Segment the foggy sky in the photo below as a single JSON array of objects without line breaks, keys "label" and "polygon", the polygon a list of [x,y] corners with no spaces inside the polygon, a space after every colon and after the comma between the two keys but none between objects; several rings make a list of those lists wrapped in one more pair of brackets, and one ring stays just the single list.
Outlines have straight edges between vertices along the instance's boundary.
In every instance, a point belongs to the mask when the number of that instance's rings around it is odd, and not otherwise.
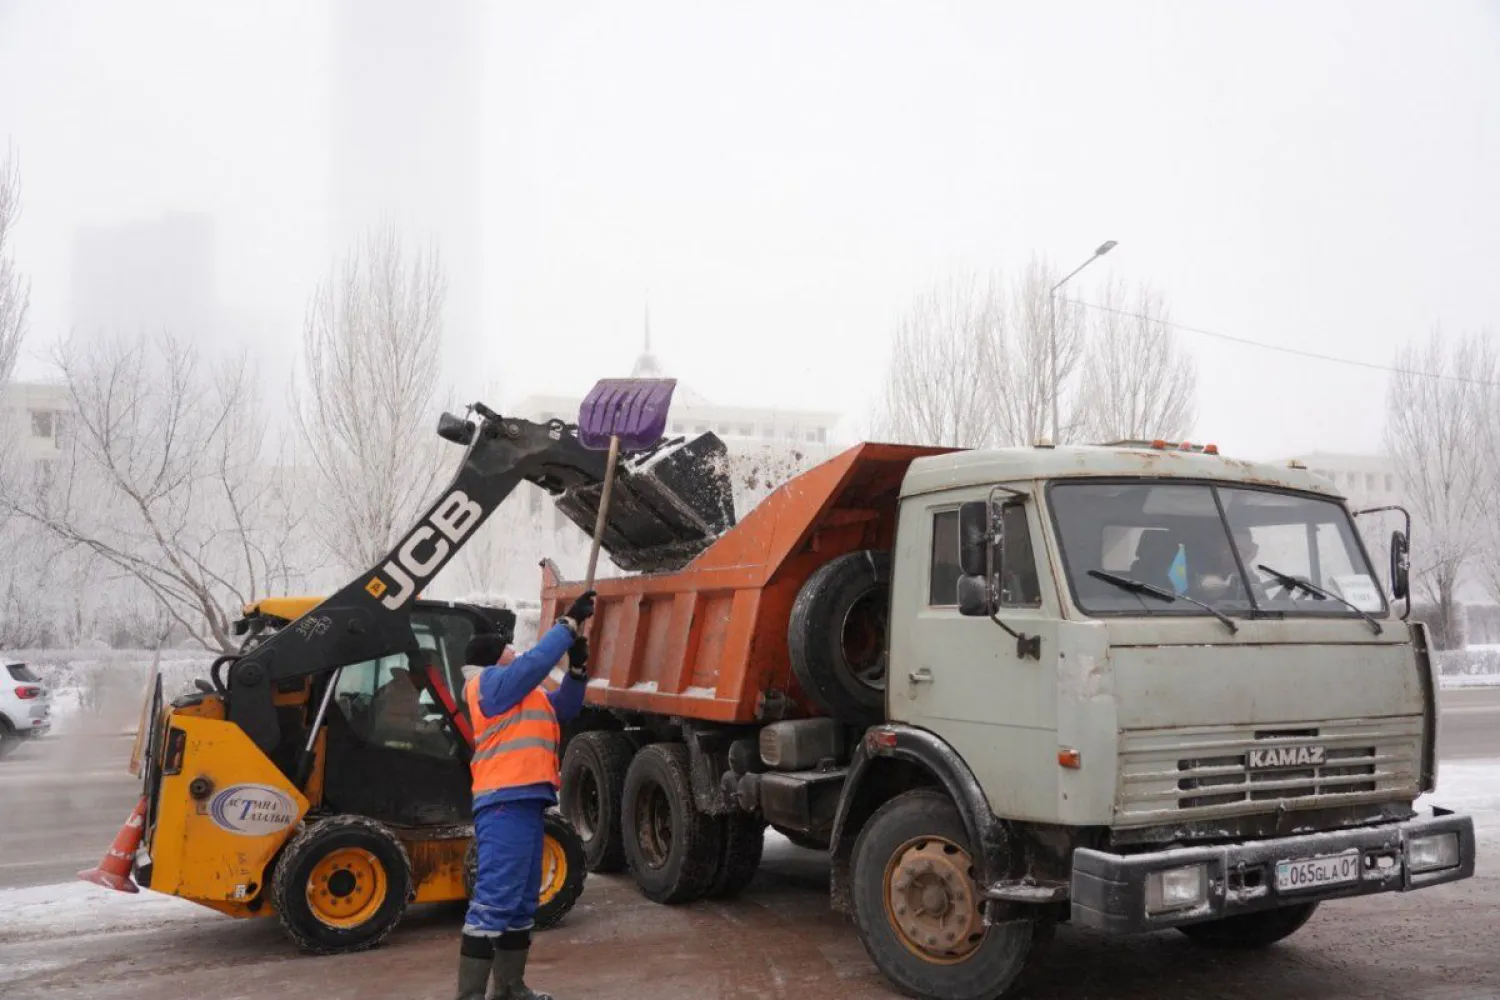
[{"label": "foggy sky", "polygon": [[[442,251],[479,280],[477,332],[448,347],[462,396],[496,385],[503,404],[538,390],[580,392],[597,377],[625,373],[639,347],[642,309],[649,289],[655,350],[670,370],[716,401],[837,408],[857,425],[877,387],[895,318],[924,285],[959,270],[1022,267],[1034,251],[1069,269],[1106,238],[1121,245],[1069,287],[1081,299],[1110,277],[1155,284],[1180,322],[1285,345],[1389,363],[1401,341],[1432,329],[1500,329],[1500,59],[1500,5],[1492,3],[772,3],[492,4],[477,8],[464,94],[453,137],[378,125],[391,96],[377,87],[359,117],[370,155],[349,156],[338,43],[350,41],[335,4],[96,3],[0,0],[0,136],[19,151],[26,195],[16,254],[33,281],[32,352],[72,324],[71,255],[78,230],[183,212],[211,214],[222,333],[256,350],[276,387],[285,384],[307,296],[340,249],[341,191],[360,191],[359,211],[380,210],[382,150],[432,149],[432,191],[385,185],[386,213],[412,226],[434,214],[429,239],[471,224]],[[1242,456],[1377,448],[1384,413],[1383,375],[1181,335],[1200,365],[1198,437]],[[449,62],[427,51],[403,69]],[[439,161],[458,154],[477,162],[446,170]]]}]

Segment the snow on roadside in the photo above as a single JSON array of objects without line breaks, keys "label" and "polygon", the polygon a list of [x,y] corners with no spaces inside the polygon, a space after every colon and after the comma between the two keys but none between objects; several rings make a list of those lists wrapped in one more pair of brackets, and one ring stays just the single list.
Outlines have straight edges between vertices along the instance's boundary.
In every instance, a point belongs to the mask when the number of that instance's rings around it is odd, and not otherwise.
[{"label": "snow on roadside", "polygon": [[63,935],[78,935],[150,928],[176,924],[229,918],[186,900],[142,890],[139,894],[123,893],[79,881],[17,889],[0,890],[0,943]]},{"label": "snow on roadside", "polygon": [[1475,674],[1473,675],[1444,675],[1439,678],[1439,686],[1444,689],[1463,688],[1479,688],[1500,686],[1500,674]]}]

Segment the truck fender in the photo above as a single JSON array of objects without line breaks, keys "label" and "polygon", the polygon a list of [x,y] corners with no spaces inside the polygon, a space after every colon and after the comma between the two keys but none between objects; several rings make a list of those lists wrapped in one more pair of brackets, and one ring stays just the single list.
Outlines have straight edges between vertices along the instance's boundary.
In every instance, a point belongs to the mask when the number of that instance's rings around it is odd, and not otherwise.
[{"label": "truck fender", "polygon": [[928,784],[941,786],[960,812],[973,851],[977,882],[985,887],[1006,876],[1016,856],[1010,830],[993,814],[975,776],[960,755],[942,739],[928,730],[900,724],[885,724],[869,729],[853,754],[848,775],[834,821],[830,850],[833,866],[833,906],[841,910],[847,906],[850,862],[858,834],[869,817],[889,798],[914,786],[882,788],[883,778],[893,772],[895,763],[909,777],[912,766],[922,772]]}]

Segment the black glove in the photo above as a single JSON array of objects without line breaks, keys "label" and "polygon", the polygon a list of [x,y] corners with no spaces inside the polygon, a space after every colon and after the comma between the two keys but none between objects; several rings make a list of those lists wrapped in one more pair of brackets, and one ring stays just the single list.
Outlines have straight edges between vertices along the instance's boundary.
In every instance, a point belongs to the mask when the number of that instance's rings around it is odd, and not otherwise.
[{"label": "black glove", "polygon": [[569,618],[577,625],[581,627],[595,612],[595,591],[589,590],[574,600],[565,613],[565,617]]},{"label": "black glove", "polygon": [[582,680],[587,678],[588,642],[586,636],[579,636],[569,649],[568,654],[569,667],[567,672],[576,679]]}]

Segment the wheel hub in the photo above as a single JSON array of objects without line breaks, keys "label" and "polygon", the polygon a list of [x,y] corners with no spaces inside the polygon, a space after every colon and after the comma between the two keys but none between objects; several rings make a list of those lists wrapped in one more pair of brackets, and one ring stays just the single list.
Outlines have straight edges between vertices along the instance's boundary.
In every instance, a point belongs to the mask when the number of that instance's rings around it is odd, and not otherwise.
[{"label": "wheel hub", "polygon": [[387,882],[384,866],[372,853],[361,848],[346,847],[333,850],[314,866],[306,886],[306,898],[312,914],[321,922],[331,927],[346,928],[358,926],[374,916],[386,900]]},{"label": "wheel hub", "polygon": [[983,940],[985,932],[972,875],[972,859],[966,851],[940,837],[911,842],[896,852],[887,870],[887,897],[888,917],[906,946],[928,960],[944,962],[959,961],[971,954]]}]

